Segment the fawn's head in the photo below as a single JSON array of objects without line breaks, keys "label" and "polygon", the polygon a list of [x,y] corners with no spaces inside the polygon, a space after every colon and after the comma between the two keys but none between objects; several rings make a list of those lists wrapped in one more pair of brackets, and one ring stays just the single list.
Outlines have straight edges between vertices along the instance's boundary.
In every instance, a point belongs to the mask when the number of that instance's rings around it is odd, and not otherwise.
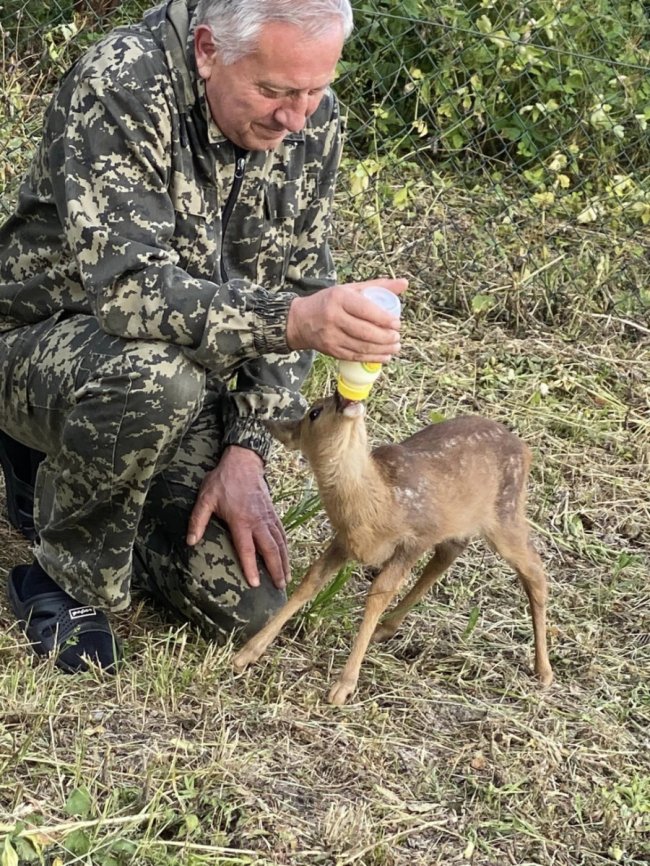
[{"label": "fawn's head", "polygon": [[366,447],[366,436],[364,419],[365,407],[363,403],[347,400],[336,393],[329,397],[318,400],[311,406],[302,418],[290,421],[266,422],[266,426],[274,437],[290,450],[300,450],[313,467],[353,450]]}]

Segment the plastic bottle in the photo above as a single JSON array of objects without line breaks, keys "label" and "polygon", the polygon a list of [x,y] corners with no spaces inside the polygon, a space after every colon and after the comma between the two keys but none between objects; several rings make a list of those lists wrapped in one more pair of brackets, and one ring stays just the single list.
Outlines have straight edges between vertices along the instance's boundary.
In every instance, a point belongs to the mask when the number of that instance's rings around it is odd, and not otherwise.
[{"label": "plastic bottle", "polygon": [[[378,363],[353,361],[340,361],[338,368],[337,390],[341,396],[347,399],[356,401],[366,399],[374,383],[381,371],[382,365]],[[401,304],[398,296],[383,287],[377,286],[370,286],[362,291],[363,296],[395,316],[400,317]]]}]

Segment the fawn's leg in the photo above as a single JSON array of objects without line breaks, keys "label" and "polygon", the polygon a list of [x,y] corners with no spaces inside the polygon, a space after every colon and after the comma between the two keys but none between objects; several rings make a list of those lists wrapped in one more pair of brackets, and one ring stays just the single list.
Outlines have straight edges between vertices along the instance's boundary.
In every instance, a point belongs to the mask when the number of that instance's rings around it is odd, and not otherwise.
[{"label": "fawn's leg", "polygon": [[528,597],[532,617],[535,652],[535,674],[544,686],[550,685],[553,679],[553,674],[548,656],[546,630],[546,615],[547,581],[541,559],[528,538],[528,527],[524,523],[504,528],[490,537],[490,541],[499,554],[515,569]]},{"label": "fawn's leg", "polygon": [[253,636],[233,658],[233,665],[237,671],[242,671],[250,664],[258,660],[279,633],[286,622],[308,601],[313,598],[320,589],[346,562],[348,558],[343,548],[334,539],[319,558],[312,563],[296,589],[285,604],[258,633]]},{"label": "fawn's leg", "polygon": [[373,582],[367,596],[363,619],[345,667],[329,692],[328,701],[341,707],[356,688],[361,664],[380,617],[401,586],[412,564],[401,559],[393,559],[388,562]]},{"label": "fawn's leg", "polygon": [[378,624],[372,636],[372,642],[380,642],[388,639],[395,634],[409,611],[416,603],[420,601],[437,580],[463,551],[467,545],[466,541],[449,540],[438,545],[433,556],[426,565],[418,580],[402,601],[391,610],[382,622]]}]

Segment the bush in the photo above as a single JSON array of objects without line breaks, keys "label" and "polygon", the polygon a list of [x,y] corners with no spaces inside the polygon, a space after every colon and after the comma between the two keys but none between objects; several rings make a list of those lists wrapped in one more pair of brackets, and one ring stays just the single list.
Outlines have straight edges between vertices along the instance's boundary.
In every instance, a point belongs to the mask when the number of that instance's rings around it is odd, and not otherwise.
[{"label": "bush", "polygon": [[457,155],[529,163],[546,159],[558,149],[584,169],[607,164],[611,172],[631,170],[646,165],[650,156],[647,127],[650,120],[649,21],[643,3],[632,0],[572,0],[537,0],[527,3],[462,0],[440,4],[425,0],[365,0],[356,9],[357,29],[347,49],[337,89],[351,109],[350,130],[352,140],[360,150],[367,148],[370,130],[393,142],[396,150],[425,149],[434,157]]}]

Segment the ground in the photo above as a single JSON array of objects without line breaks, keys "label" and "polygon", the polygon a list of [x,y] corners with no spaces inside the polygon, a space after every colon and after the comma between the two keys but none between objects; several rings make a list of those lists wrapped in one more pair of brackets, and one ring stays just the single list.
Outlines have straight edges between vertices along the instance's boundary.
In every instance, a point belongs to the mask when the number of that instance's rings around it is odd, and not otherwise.
[{"label": "ground", "polygon": [[[2,865],[36,861],[41,850],[47,864],[229,864],[409,866],[438,864],[639,864],[647,862],[650,807],[650,761],[648,751],[650,644],[648,574],[648,346],[641,331],[610,320],[589,340],[568,339],[557,328],[519,336],[510,328],[459,315],[440,315],[417,279],[406,304],[402,358],[386,368],[368,403],[368,425],[374,442],[400,437],[439,417],[477,411],[503,421],[518,431],[535,452],[528,513],[550,580],[550,644],[556,682],[544,692],[531,676],[532,636],[524,595],[509,569],[477,541],[408,620],[394,641],[370,648],[355,696],[343,710],[325,703],[328,685],[346,657],[368,583],[357,571],[340,591],[291,625],[260,663],[241,676],[232,674],[231,647],[215,648],[188,627],[169,622],[142,599],[114,622],[125,647],[126,665],[114,679],[93,673],[71,678],[31,656],[3,598],[0,610],[0,833],[6,833]],[[296,517],[312,503],[310,476],[302,463],[279,450],[270,476],[280,511]],[[319,515],[297,524],[290,534],[294,572],[297,576],[328,536],[327,522]],[[1,522],[0,573],[29,558],[27,543]],[[334,365],[320,358],[307,391],[314,397],[332,388]]]}]

